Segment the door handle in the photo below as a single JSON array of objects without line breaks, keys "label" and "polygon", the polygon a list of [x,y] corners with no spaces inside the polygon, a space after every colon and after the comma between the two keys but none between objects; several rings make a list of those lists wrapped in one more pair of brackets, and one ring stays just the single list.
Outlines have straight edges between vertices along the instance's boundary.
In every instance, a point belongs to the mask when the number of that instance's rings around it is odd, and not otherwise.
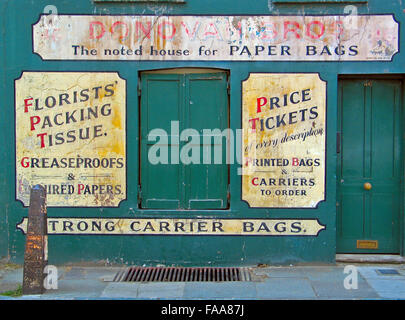
[{"label": "door handle", "polygon": [[372,184],[368,182],[365,182],[363,188],[364,186],[364,189],[368,191],[372,189]]}]

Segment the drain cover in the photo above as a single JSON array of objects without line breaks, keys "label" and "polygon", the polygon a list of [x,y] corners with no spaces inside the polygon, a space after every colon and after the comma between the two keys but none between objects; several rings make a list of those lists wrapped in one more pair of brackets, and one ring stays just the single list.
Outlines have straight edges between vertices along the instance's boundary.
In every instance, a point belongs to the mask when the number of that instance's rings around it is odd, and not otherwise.
[{"label": "drain cover", "polygon": [[169,267],[128,267],[118,272],[113,279],[114,282],[189,282],[198,281],[211,282],[234,281],[252,281],[251,271],[247,268],[231,268],[227,267],[217,268],[203,268]]},{"label": "drain cover", "polygon": [[395,269],[377,269],[376,272],[382,275],[400,275],[400,273]]}]

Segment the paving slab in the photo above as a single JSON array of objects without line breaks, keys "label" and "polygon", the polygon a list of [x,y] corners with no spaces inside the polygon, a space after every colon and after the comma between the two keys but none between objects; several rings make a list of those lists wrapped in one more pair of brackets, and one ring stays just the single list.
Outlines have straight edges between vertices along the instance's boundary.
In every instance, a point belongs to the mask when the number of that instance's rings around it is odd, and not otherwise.
[{"label": "paving slab", "polygon": [[70,280],[78,280],[83,279],[83,280],[87,278],[87,274],[86,269],[78,267],[74,267],[72,268],[66,268],[63,273],[59,275],[59,279]]},{"label": "paving slab", "polygon": [[[368,283],[378,294],[381,298],[386,299],[405,299],[405,269],[403,265],[374,265],[370,266],[358,266],[358,269],[361,275],[365,278]],[[377,270],[394,270],[398,271],[398,275],[383,274]]]},{"label": "paving slab", "polygon": [[185,284],[184,291],[184,298],[187,299],[256,299],[256,283],[252,282],[223,282],[219,283],[205,282],[189,282]]},{"label": "paving slab", "polygon": [[[112,282],[113,276],[123,267],[97,267],[63,266],[58,267],[58,290],[48,290],[42,295],[23,296],[16,299],[31,300],[49,299],[54,300],[87,299],[136,299],[205,300],[243,300],[266,299],[270,300],[301,299],[405,299],[405,265],[396,264],[392,265],[378,265],[358,264],[358,289],[348,290],[344,289],[344,280],[349,275],[344,273],[345,264],[333,266],[318,266],[268,267],[252,268],[255,281],[245,282],[161,282],[157,283],[119,282]],[[9,270],[0,270],[0,292],[16,289],[22,283],[23,268]],[[376,272],[377,269],[392,269],[398,270],[399,275],[386,275]],[[0,300],[15,299],[10,297],[0,296]]]},{"label": "paving slab", "polygon": [[158,282],[160,283],[140,283],[138,287],[138,298],[145,299],[179,299],[183,297],[184,293],[185,283],[183,282],[164,283]]},{"label": "paving slab", "polygon": [[100,298],[112,298],[117,299],[124,298],[129,299],[133,298],[134,299],[138,297],[138,289],[139,283],[137,283],[131,282],[133,283],[125,282],[110,282],[112,283],[108,283],[100,295]]},{"label": "paving slab", "polygon": [[340,281],[346,276],[344,273],[344,267],[319,267],[315,266],[313,267],[307,267],[299,268],[298,267],[296,271],[293,271],[298,274],[311,280]]},{"label": "paving slab", "polygon": [[[365,267],[361,266],[357,266],[358,269],[361,275],[368,280],[374,279],[377,280],[382,280],[382,279],[395,281],[396,280],[401,279],[405,280],[405,272],[402,268],[398,268],[398,266],[383,266],[375,265],[373,266],[369,266]],[[400,274],[396,275],[385,275],[378,273],[378,270],[389,270],[391,269],[396,270]]]},{"label": "paving slab", "polygon": [[94,281],[86,279],[78,278],[80,279],[58,280],[58,289],[51,289],[47,290],[43,295],[44,298],[53,298],[54,296],[72,298],[87,298],[91,299],[98,298],[107,285],[107,283],[100,281]]},{"label": "paving slab", "polygon": [[252,272],[256,275],[262,275],[267,277],[268,278],[298,278],[302,277],[302,276],[301,272],[296,272],[299,270],[292,268],[259,268],[261,269],[256,269]]},{"label": "paving slab", "polygon": [[287,278],[271,278],[263,282],[256,283],[257,297],[259,299],[315,299],[316,297],[315,293],[313,289],[309,280],[304,278],[295,278],[289,277]]},{"label": "paving slab", "polygon": [[58,267],[58,278],[67,280],[72,279],[102,279],[100,280],[107,279],[112,279],[117,272],[123,268],[117,267]]},{"label": "paving slab", "polygon": [[317,298],[322,299],[346,300],[359,299],[377,299],[380,297],[372,287],[363,279],[359,279],[357,289],[348,289],[344,288],[343,281],[339,282],[331,281],[312,280],[311,284],[313,288],[316,293]]},{"label": "paving slab", "polygon": [[372,287],[378,294],[381,298],[388,299],[405,299],[405,280],[395,280],[395,281],[384,279],[374,279],[368,281],[369,283]]}]

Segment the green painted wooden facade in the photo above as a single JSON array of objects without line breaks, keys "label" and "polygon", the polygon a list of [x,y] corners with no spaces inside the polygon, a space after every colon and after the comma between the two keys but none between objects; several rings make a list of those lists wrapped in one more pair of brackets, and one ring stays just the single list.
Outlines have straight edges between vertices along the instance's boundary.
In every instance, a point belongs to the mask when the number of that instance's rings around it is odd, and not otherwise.
[{"label": "green painted wooden facade", "polygon": [[[401,80],[374,80],[342,80],[340,84],[340,96],[339,121],[341,136],[338,164],[338,252],[356,253],[358,249],[352,246],[353,240],[379,239],[379,245],[378,249],[363,251],[371,253],[400,253],[400,214],[401,199],[397,196],[401,193],[401,159],[402,151],[401,134]],[[366,191],[363,186],[370,182],[372,189]]]},{"label": "green painted wooden facade", "polygon": [[[0,169],[0,257],[21,263],[24,256],[25,236],[15,227],[29,212],[15,199],[14,80],[20,78],[22,71],[106,71],[117,72],[127,83],[127,199],[117,208],[48,208],[48,217],[90,217],[207,218],[318,219],[326,228],[316,237],[176,236],[86,236],[58,235],[49,238],[49,262],[55,264],[73,262],[87,262],[106,261],[110,263],[184,265],[238,265],[308,263],[334,263],[336,252],[359,252],[345,247],[343,238],[337,229],[342,221],[341,206],[345,190],[340,181],[346,178],[338,148],[337,134],[342,128],[342,122],[348,127],[342,137],[356,144],[350,135],[359,139],[358,151],[369,147],[375,138],[384,137],[393,143],[396,164],[390,179],[396,182],[391,191],[396,201],[389,202],[384,194],[378,203],[374,203],[367,194],[350,202],[353,207],[356,201],[361,203],[351,211],[363,210],[370,205],[377,210],[399,210],[392,221],[396,224],[395,243],[387,250],[404,256],[405,250],[404,188],[403,143],[403,79],[405,72],[405,57],[402,51],[405,21],[404,4],[400,0],[385,2],[379,0],[359,1],[259,1],[251,2],[239,0],[205,1],[186,0],[182,3],[127,2],[57,1],[58,14],[121,15],[324,15],[343,14],[347,4],[356,5],[359,14],[393,14],[400,27],[400,51],[391,61],[355,62],[305,62],[283,61],[279,62],[211,61],[45,61],[32,52],[32,24],[36,23],[49,1],[12,0],[0,3],[0,67],[1,127],[0,154],[2,162]],[[224,107],[224,117],[232,130],[241,128],[242,82],[252,73],[318,73],[327,83],[326,201],[320,203],[316,209],[279,209],[251,208],[241,198],[241,179],[238,173],[239,164],[230,165],[226,176],[221,177],[217,194],[207,196],[197,189],[179,187],[177,195],[166,195],[182,202],[166,212],[154,208],[157,204],[142,198],[139,205],[139,188],[143,178],[140,174],[141,149],[148,146],[138,143],[144,121],[143,104],[138,95],[138,87],[144,87],[148,79],[157,75],[140,76],[141,72],[163,68],[216,68],[229,71],[226,79],[219,80],[224,87],[229,86],[229,108]],[[375,93],[376,104],[383,107],[391,102],[393,90],[397,98],[391,103],[395,108],[395,115],[379,109],[372,115],[367,109],[359,110],[346,122],[340,111],[345,109],[345,93],[357,100],[360,109],[371,96],[371,87],[365,87],[362,82],[376,79],[376,91],[385,86],[387,91]],[[381,129],[385,133],[367,131],[365,136],[356,135],[360,121],[366,124],[375,121],[386,121],[394,124]],[[220,203],[199,204],[198,210],[190,210],[190,199],[221,199]],[[164,75],[177,81],[183,81],[191,93],[190,76]],[[191,172],[176,173],[179,182],[186,182]],[[377,170],[375,179],[385,180],[386,172]],[[349,75],[359,76],[361,80],[345,80],[339,84],[342,78]],[[361,121],[353,119],[362,112],[364,116]],[[185,102],[188,98],[185,92],[181,97]],[[353,235],[367,239],[369,235]],[[345,140],[341,148],[349,147]],[[227,123],[211,125],[224,127]],[[201,96],[202,101],[211,97]],[[208,210],[205,205],[216,207]],[[179,109],[179,118],[184,109]],[[164,100],[173,98],[165,95]],[[374,162],[384,161],[381,157]],[[348,91],[341,91],[347,85]],[[366,157],[363,161],[373,161]]]}]

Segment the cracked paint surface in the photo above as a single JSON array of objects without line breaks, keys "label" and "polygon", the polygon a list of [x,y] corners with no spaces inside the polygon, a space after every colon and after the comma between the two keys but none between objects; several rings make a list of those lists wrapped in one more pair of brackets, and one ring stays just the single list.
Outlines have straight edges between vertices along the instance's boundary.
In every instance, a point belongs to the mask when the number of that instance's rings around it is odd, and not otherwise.
[{"label": "cracked paint surface", "polygon": [[[254,236],[317,236],[325,227],[316,219],[158,219],[136,218],[48,218],[48,235],[78,235],[83,234],[100,235],[200,235],[231,236],[235,235]],[[24,218],[17,226],[23,233],[27,233],[27,218]]]},{"label": "cracked paint surface", "polygon": [[280,74],[252,73],[243,84],[242,92],[243,108],[242,124],[243,130],[243,151],[244,155],[242,185],[242,199],[248,202],[251,207],[276,208],[315,208],[319,202],[325,200],[326,104],[326,82],[320,79],[318,74]]},{"label": "cracked paint surface", "polygon": [[319,16],[174,16],[158,15],[121,16],[107,15],[102,16],[82,15],[60,15],[56,17],[41,16],[39,21],[33,27],[34,52],[46,60],[150,60],[163,61],[168,60],[233,61],[390,61],[399,50],[399,27],[392,15]]},{"label": "cracked paint surface", "polygon": [[47,205],[53,207],[115,207],[126,198],[126,83],[117,73],[58,72],[25,72],[15,81],[16,121],[16,199],[21,201],[25,206],[29,206],[30,187],[39,184],[45,186],[47,194]]}]

